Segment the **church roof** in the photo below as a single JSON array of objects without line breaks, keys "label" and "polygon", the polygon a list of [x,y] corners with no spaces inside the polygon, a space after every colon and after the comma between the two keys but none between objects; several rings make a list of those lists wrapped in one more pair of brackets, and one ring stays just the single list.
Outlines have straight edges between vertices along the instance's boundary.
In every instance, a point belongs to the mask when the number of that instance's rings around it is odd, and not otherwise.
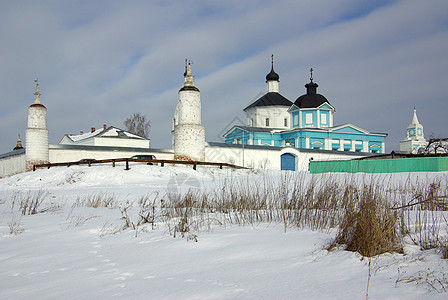
[{"label": "church roof", "polygon": [[316,108],[326,102],[329,103],[329,102],[323,95],[319,94],[305,94],[296,99],[294,103],[297,107],[302,108]]},{"label": "church roof", "polygon": [[297,107],[302,108],[317,108],[326,102],[330,104],[328,100],[322,95],[317,93],[317,90],[318,84],[313,82],[313,77],[312,75],[313,69],[310,70],[311,73],[310,82],[305,85],[306,89],[307,89],[307,93],[297,98],[295,102],[294,103]]},{"label": "church roof", "polygon": [[99,130],[92,130],[93,132],[82,133],[78,135],[71,134],[67,134],[63,137],[66,137],[75,143],[91,138],[96,137],[106,137],[123,138],[136,139],[147,140],[146,138],[142,137],[121,129],[113,126],[109,126],[111,127],[101,129]]},{"label": "church roof", "polygon": [[293,103],[289,100],[280,94],[276,92],[268,92],[268,93],[261,97],[257,100],[244,109],[245,110],[255,107],[272,106],[291,106]]}]

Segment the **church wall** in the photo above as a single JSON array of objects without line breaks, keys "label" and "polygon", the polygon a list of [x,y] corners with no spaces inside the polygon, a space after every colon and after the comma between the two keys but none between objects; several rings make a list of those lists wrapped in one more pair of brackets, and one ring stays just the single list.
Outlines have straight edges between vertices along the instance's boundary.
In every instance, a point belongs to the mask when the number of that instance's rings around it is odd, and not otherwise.
[{"label": "church wall", "polygon": [[[285,129],[290,129],[290,115],[288,112],[289,107],[283,106],[266,106],[264,107],[254,107],[246,110],[247,118],[248,119],[247,126],[254,127],[263,127]],[[269,126],[266,126],[266,118],[269,118]],[[287,125],[285,126],[284,122],[285,118],[287,121]]]},{"label": "church wall", "polygon": [[26,168],[26,156],[24,151],[21,151],[20,154],[16,155],[17,154],[12,154],[9,156],[4,157],[0,158],[0,178],[2,178],[6,177],[25,172]]}]

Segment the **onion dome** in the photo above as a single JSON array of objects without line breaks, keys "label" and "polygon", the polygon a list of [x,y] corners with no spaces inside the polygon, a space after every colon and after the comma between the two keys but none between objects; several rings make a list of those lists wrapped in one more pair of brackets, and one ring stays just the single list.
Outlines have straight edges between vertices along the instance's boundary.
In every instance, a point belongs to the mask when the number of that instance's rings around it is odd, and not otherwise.
[{"label": "onion dome", "polygon": [[279,75],[274,71],[273,62],[273,54],[271,57],[271,69],[270,73],[266,75],[266,81],[279,81]]}]

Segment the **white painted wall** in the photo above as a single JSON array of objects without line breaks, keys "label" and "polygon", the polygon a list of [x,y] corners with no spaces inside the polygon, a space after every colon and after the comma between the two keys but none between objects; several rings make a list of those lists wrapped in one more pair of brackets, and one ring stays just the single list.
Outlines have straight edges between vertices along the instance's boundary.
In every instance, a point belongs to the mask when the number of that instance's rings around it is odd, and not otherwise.
[{"label": "white painted wall", "polygon": [[0,159],[0,178],[2,178],[6,177],[25,172],[26,168],[26,157],[25,153],[19,155],[15,155],[3,158]]},{"label": "white painted wall", "polygon": [[296,156],[296,171],[308,171],[310,160],[344,160],[348,159],[359,158],[359,155],[350,155],[345,152],[344,154],[310,152],[301,152],[295,148],[290,147],[286,147],[280,151],[269,149],[258,149],[241,148],[221,146],[213,146],[207,145],[205,149],[206,157],[206,161],[217,162],[224,162],[246,167],[259,169],[260,168],[281,170],[281,156],[285,153],[290,153]]},{"label": "white painted wall", "polygon": [[99,160],[104,159],[129,158],[135,155],[155,155],[157,159],[161,159],[174,160],[174,153],[169,150],[162,152],[149,148],[147,152],[137,151],[123,151],[117,150],[113,151],[107,150],[88,150],[68,149],[64,149],[56,145],[50,145],[50,163],[70,162],[74,162],[78,161],[82,159],[95,159]]},{"label": "white painted wall", "polygon": [[[290,115],[287,111],[289,107],[285,106],[268,106],[264,107],[253,107],[246,110],[247,120],[247,125],[253,127],[263,127],[285,129],[289,129],[291,124]],[[266,118],[269,118],[269,126],[266,126]],[[287,126],[284,126],[284,119],[287,119]],[[250,121],[253,120],[253,123]]]},{"label": "white painted wall", "polygon": [[103,137],[95,137],[94,140],[94,145],[97,146],[104,146],[123,147],[144,148],[149,148],[150,146],[150,141],[148,140],[139,139],[123,138],[106,137],[102,136]]}]

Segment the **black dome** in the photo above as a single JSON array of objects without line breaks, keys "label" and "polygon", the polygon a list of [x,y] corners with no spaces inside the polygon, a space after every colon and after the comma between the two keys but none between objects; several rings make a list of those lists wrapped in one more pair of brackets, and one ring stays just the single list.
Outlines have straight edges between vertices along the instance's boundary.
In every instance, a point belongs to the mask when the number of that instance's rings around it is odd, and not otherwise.
[{"label": "black dome", "polygon": [[299,97],[298,97],[294,103],[297,107],[302,108],[316,108],[326,102],[329,103],[329,101],[322,95],[317,93],[317,89],[318,85],[319,84],[315,83],[311,80],[312,81],[304,86],[308,89],[306,94]]},{"label": "black dome", "polygon": [[323,95],[319,94],[305,94],[296,99],[294,103],[297,107],[302,108],[316,108],[326,102],[329,103],[329,102]]},{"label": "black dome", "polygon": [[199,92],[199,89],[197,87],[193,86],[183,86],[179,91],[179,92],[184,91],[195,91]]},{"label": "black dome", "polygon": [[270,73],[266,75],[266,81],[279,81],[279,76],[274,70],[272,66]]}]

